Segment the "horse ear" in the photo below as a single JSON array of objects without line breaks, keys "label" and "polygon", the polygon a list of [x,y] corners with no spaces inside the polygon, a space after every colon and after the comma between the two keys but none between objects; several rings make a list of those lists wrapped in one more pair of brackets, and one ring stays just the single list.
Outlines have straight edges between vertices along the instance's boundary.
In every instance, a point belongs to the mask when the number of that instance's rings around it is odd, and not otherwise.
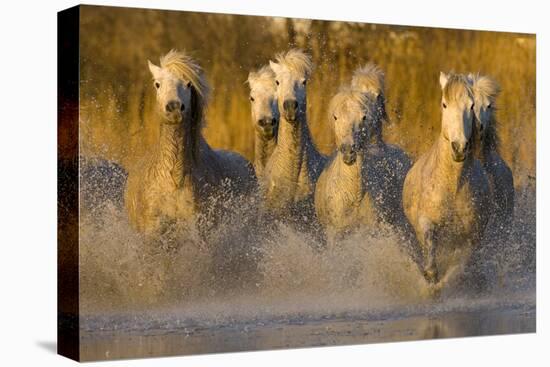
[{"label": "horse ear", "polygon": [[154,78],[158,78],[159,74],[160,76],[161,68],[155,65],[149,60],[148,59],[148,63],[149,69]]},{"label": "horse ear", "polygon": [[280,69],[280,65],[270,60],[269,63],[270,67],[275,74],[277,74]]},{"label": "horse ear", "polygon": [[448,75],[445,73],[441,71],[440,74],[440,79],[439,77],[440,84],[442,89],[444,89],[447,83],[448,79]]}]

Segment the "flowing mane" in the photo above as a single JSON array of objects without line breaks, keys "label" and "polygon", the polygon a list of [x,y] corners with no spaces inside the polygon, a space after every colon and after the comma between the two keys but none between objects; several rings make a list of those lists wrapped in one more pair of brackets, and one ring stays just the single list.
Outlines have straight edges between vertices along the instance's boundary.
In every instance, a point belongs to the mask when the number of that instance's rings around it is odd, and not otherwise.
[{"label": "flowing mane", "polygon": [[493,79],[487,76],[481,75],[478,73],[474,74],[469,74],[468,77],[472,84],[472,88],[474,92],[479,94],[489,99],[493,104],[501,91],[499,84]]},{"label": "flowing mane", "polygon": [[195,61],[195,60],[185,53],[185,51],[180,51],[173,49],[160,58],[160,64],[162,68],[165,68],[171,72],[177,77],[190,82],[194,87],[199,95],[205,99],[208,99],[209,88],[202,69]]},{"label": "flowing mane", "polygon": [[462,100],[465,96],[474,97],[473,90],[469,83],[467,79],[464,75],[459,74],[449,73],[447,82],[443,90],[443,98],[449,102],[454,102]]},{"label": "flowing mane", "polygon": [[246,82],[247,82],[252,90],[261,86],[261,88],[266,90],[271,91],[271,93],[275,94],[276,88],[276,84],[274,83],[275,75],[271,68],[267,65],[260,68],[259,70],[250,72],[250,73]]},{"label": "flowing mane", "polygon": [[354,71],[351,83],[352,88],[356,89],[364,93],[371,93],[376,96],[380,95],[384,96],[385,82],[385,76],[382,70],[376,65],[372,63],[368,63],[361,67],[360,67]]},{"label": "flowing mane", "polygon": [[497,109],[496,106],[496,100],[501,91],[499,84],[492,78],[477,73],[475,74],[469,74],[468,78],[471,84],[474,94],[480,95],[482,99],[487,99],[491,105],[492,112],[490,115],[489,123],[484,132],[482,142],[483,146],[492,149],[496,149],[500,146],[500,141],[498,137],[498,122],[495,113]]},{"label": "flowing mane", "polygon": [[278,64],[283,67],[306,78],[310,76],[313,69],[313,63],[309,55],[298,49],[291,49],[291,50],[277,54],[275,57]]},{"label": "flowing mane", "polygon": [[370,96],[363,93],[358,90],[353,89],[349,88],[341,88],[339,92],[331,99],[328,110],[328,115],[329,119],[333,119],[332,115],[338,110],[342,109],[346,111],[351,111],[359,109],[365,112],[369,117],[372,113],[372,100]]}]

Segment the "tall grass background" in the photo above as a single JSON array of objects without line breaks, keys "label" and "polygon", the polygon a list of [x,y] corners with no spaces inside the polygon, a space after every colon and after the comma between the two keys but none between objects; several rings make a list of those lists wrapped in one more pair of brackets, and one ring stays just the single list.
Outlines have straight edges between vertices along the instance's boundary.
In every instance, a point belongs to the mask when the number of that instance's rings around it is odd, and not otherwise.
[{"label": "tall grass background", "polygon": [[81,12],[80,54],[81,86],[80,142],[82,156],[99,157],[117,162],[131,170],[139,158],[151,150],[157,142],[159,131],[153,84],[147,65],[148,59],[157,64],[160,56],[172,48],[189,51],[205,70],[212,91],[204,134],[212,147],[237,151],[249,159],[253,158],[253,133],[246,81],[249,72],[267,63],[277,53],[297,46],[311,54],[316,68],[308,84],[308,119],[313,138],[320,151],[329,155],[334,148],[332,127],[326,112],[329,101],[341,85],[348,83],[355,68],[367,62],[377,63],[386,72],[386,98],[390,121],[384,128],[385,139],[404,148],[414,160],[432,144],[440,129],[440,102],[439,71],[478,72],[491,75],[500,83],[503,91],[498,101],[499,134],[501,139],[501,154],[513,169],[516,186],[534,185],[536,141],[536,40],[535,35],[465,30],[457,30],[279,18],[136,9],[83,6]]}]

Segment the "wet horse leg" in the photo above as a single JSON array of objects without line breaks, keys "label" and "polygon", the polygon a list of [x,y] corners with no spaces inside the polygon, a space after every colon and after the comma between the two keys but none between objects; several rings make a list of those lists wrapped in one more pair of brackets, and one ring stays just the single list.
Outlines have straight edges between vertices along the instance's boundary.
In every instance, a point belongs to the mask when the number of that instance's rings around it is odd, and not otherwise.
[{"label": "wet horse leg", "polygon": [[425,218],[421,218],[419,222],[421,231],[422,241],[424,248],[424,276],[429,283],[434,284],[438,283],[438,273],[436,264],[435,260],[436,250],[434,242],[434,225],[429,220]]}]

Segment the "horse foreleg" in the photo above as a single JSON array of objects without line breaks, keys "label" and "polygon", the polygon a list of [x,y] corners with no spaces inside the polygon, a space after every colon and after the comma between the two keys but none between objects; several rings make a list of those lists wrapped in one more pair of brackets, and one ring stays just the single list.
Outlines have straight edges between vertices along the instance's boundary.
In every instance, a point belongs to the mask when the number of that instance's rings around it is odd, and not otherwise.
[{"label": "horse foreleg", "polygon": [[424,247],[425,254],[423,274],[426,279],[429,283],[434,284],[438,283],[439,277],[435,259],[436,255],[436,249],[434,241],[434,226],[432,222],[424,218],[421,218],[420,225],[422,240]]}]

